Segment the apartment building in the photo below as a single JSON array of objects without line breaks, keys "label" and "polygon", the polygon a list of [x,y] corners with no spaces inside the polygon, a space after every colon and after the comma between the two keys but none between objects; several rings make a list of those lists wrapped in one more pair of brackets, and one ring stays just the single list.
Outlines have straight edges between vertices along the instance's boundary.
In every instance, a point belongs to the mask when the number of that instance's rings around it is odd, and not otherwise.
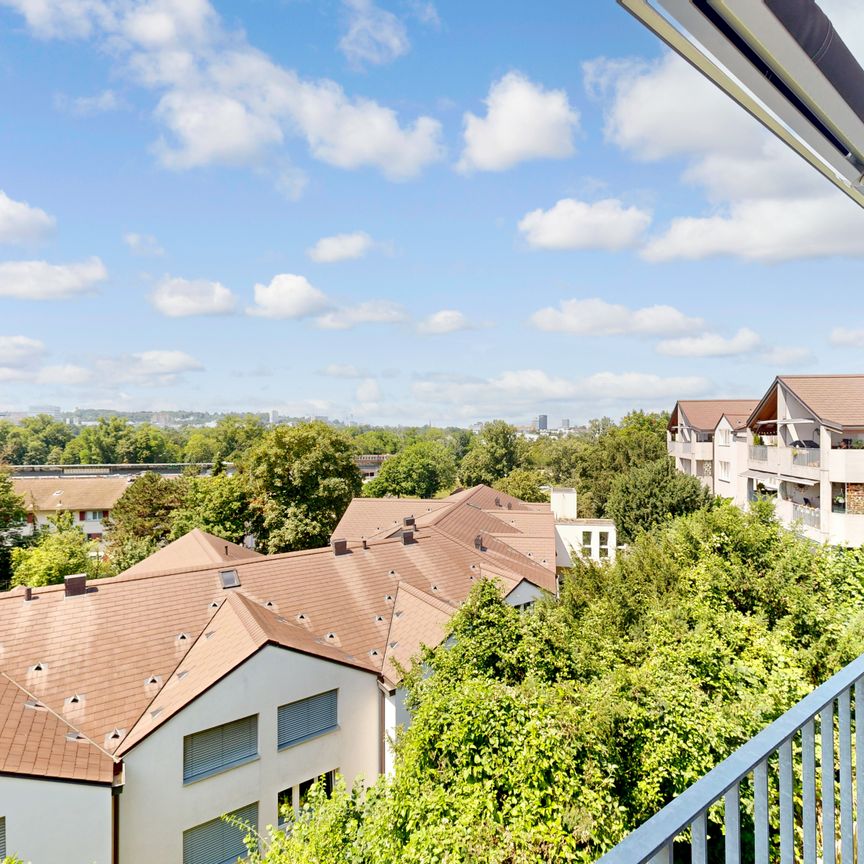
[{"label": "apartment building", "polygon": [[[757,400],[741,399],[718,400],[682,400],[677,402],[670,416],[667,431],[667,449],[679,471],[698,477],[705,487],[712,493],[729,497],[738,484],[731,479],[742,456],[739,448],[743,448],[742,431],[750,414],[757,404]],[[719,430],[720,444],[714,440]]]},{"label": "apartment building", "polygon": [[120,476],[75,478],[63,477],[52,478],[12,476],[12,483],[16,493],[23,498],[28,515],[24,533],[31,534],[38,527],[49,527],[52,519],[63,513],[70,513],[73,521],[91,540],[101,540],[111,511],[128,486],[130,478]]},{"label": "apartment building", "polygon": [[[548,504],[540,508],[478,486],[405,516],[401,505],[372,513],[365,498],[352,503],[329,548],[266,557],[200,532],[182,538],[117,578],[90,581],[70,576],[64,585],[0,593],[0,830],[0,854],[14,854],[31,863],[143,864],[151,861],[222,864],[242,854],[242,832],[219,818],[229,812],[260,828],[280,823],[279,806],[299,808],[313,779],[341,773],[350,785],[357,777],[373,778],[391,764],[389,740],[408,719],[399,670],[426,645],[440,644],[447,622],[479,578],[496,578],[508,602],[519,608],[556,589],[554,518]],[[356,537],[362,523],[372,525],[378,535]]]}]

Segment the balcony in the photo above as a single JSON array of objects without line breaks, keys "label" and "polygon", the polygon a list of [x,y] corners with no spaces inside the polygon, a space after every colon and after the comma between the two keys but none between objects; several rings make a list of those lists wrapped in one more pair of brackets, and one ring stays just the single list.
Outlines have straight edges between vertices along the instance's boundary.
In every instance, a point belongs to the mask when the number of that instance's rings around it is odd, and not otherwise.
[{"label": "balcony", "polygon": [[700,461],[713,461],[714,450],[714,446],[713,442],[696,441],[692,446],[694,458]]},{"label": "balcony", "polygon": [[[708,839],[708,810],[724,824],[724,858],[730,864],[753,860],[764,864],[773,859],[771,845],[779,839],[780,862],[835,862],[838,850],[842,862],[854,862],[857,839],[859,861],[864,860],[864,834],[857,832],[855,816],[862,818],[861,784],[864,779],[864,724],[852,725],[852,704],[856,718],[864,717],[864,658],[863,654],[802,700],[648,820],[603,857],[597,864],[673,864],[673,845],[678,837],[676,858],[683,861],[683,847],[690,845],[688,860],[702,864],[719,852],[717,839]],[[742,783],[752,797],[752,831],[748,805],[742,809]],[[779,795],[769,794],[769,774],[772,791],[779,786]],[[835,794],[835,777],[839,777],[839,796]],[[779,825],[778,839],[772,826]],[[835,718],[838,744],[835,750]]]},{"label": "balcony", "polygon": [[751,461],[766,462],[768,461],[768,452],[769,448],[765,445],[750,445],[748,448],[748,457]]},{"label": "balcony", "polygon": [[779,465],[779,457],[778,446],[762,445],[749,445],[748,450],[748,461],[750,469],[772,472],[777,472]]},{"label": "balcony", "polygon": [[796,503],[792,503],[792,518],[793,522],[799,522],[806,527],[820,530],[821,518],[820,510],[816,508]]},{"label": "balcony", "polygon": [[832,449],[828,455],[828,466],[832,482],[864,483],[864,450],[858,449]]},{"label": "balcony", "polygon": [[817,449],[792,449],[792,461],[793,465],[799,466],[819,468],[821,461],[821,450]]},{"label": "balcony", "polygon": [[821,463],[822,450],[816,449],[784,447],[777,447],[779,454],[779,467],[781,473],[810,480],[818,480]]}]

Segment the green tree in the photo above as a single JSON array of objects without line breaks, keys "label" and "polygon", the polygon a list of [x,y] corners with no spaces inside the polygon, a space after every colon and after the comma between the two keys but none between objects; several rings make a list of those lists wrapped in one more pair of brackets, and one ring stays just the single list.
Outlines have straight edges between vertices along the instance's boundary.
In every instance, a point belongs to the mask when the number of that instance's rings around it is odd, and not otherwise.
[{"label": "green tree", "polygon": [[615,521],[619,539],[626,543],[632,542],[640,531],[646,530],[665,520],[692,512],[708,505],[713,497],[698,478],[684,474],[676,470],[672,459],[667,456],[642,466],[634,467],[614,480],[606,505],[606,516]]},{"label": "green tree", "polygon": [[502,420],[496,420],[485,424],[470,446],[459,467],[459,476],[462,483],[467,486],[472,486],[482,483],[489,485],[506,476],[521,464],[524,454],[514,427]]},{"label": "green tree", "polygon": [[98,543],[89,540],[73,522],[71,513],[64,513],[53,519],[53,529],[42,530],[35,545],[12,549],[13,585],[27,585],[33,587],[62,583],[66,576],[81,573],[94,577],[98,575]]},{"label": "green tree", "polygon": [[404,445],[404,438],[392,430],[384,428],[376,428],[364,431],[353,438],[354,451],[359,455],[372,454],[394,454],[400,451]]},{"label": "green tree", "polygon": [[109,544],[106,557],[108,574],[115,575],[123,572],[148,557],[159,549],[159,545],[153,538],[128,536],[124,539],[116,541]]},{"label": "green tree", "polygon": [[261,440],[242,460],[243,470],[253,496],[254,505],[262,512],[266,551],[271,553],[324,545],[353,497],[360,495],[362,483],[351,443],[347,436],[324,423],[316,421],[291,427],[278,426],[268,431]]},{"label": "green tree", "polygon": [[505,477],[495,482],[494,488],[504,493],[528,502],[548,502],[550,498],[548,490],[541,488],[549,485],[549,479],[541,470],[533,469],[517,468]]},{"label": "green tree", "polygon": [[260,536],[260,514],[252,507],[252,497],[242,476],[221,474],[213,477],[196,477],[187,481],[183,502],[170,516],[170,538],[175,539],[194,529],[198,528],[235,543],[241,542],[248,531]]},{"label": "green tree", "polygon": [[21,530],[25,524],[27,515],[23,498],[16,493],[12,482],[7,472],[0,468],[0,590],[4,590],[10,583],[12,575],[11,553],[13,549],[26,544],[26,540],[21,535]]},{"label": "green tree", "polygon": [[158,545],[164,544],[171,536],[173,514],[184,505],[188,482],[186,478],[166,478],[154,472],[148,472],[133,480],[112,509],[108,523],[108,535],[109,551],[112,556],[115,549],[126,543],[130,538],[153,541]]},{"label": "green tree", "polygon": [[377,477],[364,485],[363,492],[368,497],[405,496],[427,498],[434,497],[438,492],[452,488],[456,475],[456,464],[451,450],[444,444],[433,441],[419,440],[384,462]]}]

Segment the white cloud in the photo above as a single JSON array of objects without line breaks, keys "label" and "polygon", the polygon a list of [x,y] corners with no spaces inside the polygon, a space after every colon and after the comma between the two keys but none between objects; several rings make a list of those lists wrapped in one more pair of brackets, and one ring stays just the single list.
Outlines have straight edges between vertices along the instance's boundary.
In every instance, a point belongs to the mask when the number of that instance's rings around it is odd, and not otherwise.
[{"label": "white cloud", "polygon": [[204,280],[190,280],[178,277],[167,276],[159,282],[151,296],[151,301],[157,310],[168,317],[184,317],[202,315],[216,315],[227,314],[233,311],[235,304],[235,299],[231,291],[219,282]]},{"label": "white cloud", "polygon": [[20,335],[14,336],[0,336],[0,366],[20,368],[32,364],[45,352],[45,346],[41,341]]},{"label": "white cloud", "polygon": [[564,158],[574,153],[573,134],[579,124],[579,113],[570,105],[565,90],[547,90],[518,72],[511,72],[492,84],[486,99],[487,113],[484,119],[468,112],[464,116],[464,134],[465,146],[458,165],[459,170],[468,172],[474,170],[501,171],[527,160],[549,158]]},{"label": "white cloud", "polygon": [[359,231],[351,233],[340,234],[321,238],[313,246],[307,250],[308,257],[319,263],[330,263],[363,257],[375,245],[372,239],[366,232]]},{"label": "white cloud", "polygon": [[166,131],[153,148],[164,165],[178,170],[214,164],[247,165],[260,172],[273,163],[285,163],[284,144],[290,137],[303,137],[313,158],[343,169],[374,167],[390,179],[403,180],[418,174],[426,165],[443,159],[440,122],[426,115],[402,125],[395,111],[370,99],[349,97],[333,80],[305,80],[252,46],[241,32],[227,29],[208,0],[149,0],[135,5],[115,0],[0,0],[23,14],[34,33],[43,37],[94,37],[136,82],[160,95],[154,114]]},{"label": "white cloud", "polygon": [[351,306],[340,307],[317,318],[315,323],[323,329],[349,329],[361,324],[374,323],[399,323],[407,320],[407,314],[402,306],[391,301],[381,300],[370,300]]},{"label": "white cloud", "polygon": [[104,358],[97,364],[102,375],[108,375],[111,383],[130,383],[145,386],[166,386],[177,382],[184,372],[203,370],[202,364],[186,352],[179,350],[148,350],[114,358]]},{"label": "white cloud", "polygon": [[728,357],[749,354],[761,347],[762,343],[761,337],[754,331],[748,328],[740,328],[734,336],[727,338],[715,333],[704,333],[700,335],[662,341],[657,346],[657,352],[668,356],[683,357]]},{"label": "white cloud", "polygon": [[842,327],[835,327],[831,332],[830,339],[832,345],[845,347],[854,347],[859,348],[864,347],[864,328],[850,328]]},{"label": "white cloud", "polygon": [[378,382],[373,378],[366,378],[359,383],[356,389],[356,398],[358,402],[365,403],[375,403],[379,401],[381,397],[381,391]]},{"label": "white cloud", "polygon": [[34,242],[41,239],[51,232],[55,226],[55,219],[44,211],[26,203],[13,200],[4,192],[0,189],[0,244],[20,244]]},{"label": "white cloud", "polygon": [[127,232],[123,237],[124,242],[132,254],[141,257],[160,257],[164,255],[164,250],[159,243],[156,237],[150,234],[143,234],[132,232]]},{"label": "white cloud", "polygon": [[797,346],[790,346],[786,347],[775,347],[769,348],[758,355],[759,362],[777,369],[792,368],[809,365],[815,361],[815,357],[809,348]]},{"label": "white cloud", "polygon": [[334,363],[328,365],[321,369],[319,374],[329,377],[340,379],[356,379],[369,377],[367,373],[352,364],[340,364]]},{"label": "white cloud", "polygon": [[374,0],[343,0],[343,4],[348,14],[348,30],[339,42],[340,50],[353,65],[360,67],[365,64],[380,65],[391,62],[409,51],[410,47],[406,26],[396,15],[375,5]]},{"label": "white cloud", "polygon": [[254,286],[254,306],[247,308],[247,314],[255,316],[279,319],[299,319],[314,316],[331,307],[332,303],[323,292],[311,285],[305,277],[299,275],[286,273],[277,275],[266,285],[259,283]]},{"label": "white cloud", "polygon": [[444,309],[432,314],[419,323],[418,330],[425,334],[443,334],[466,330],[473,329],[472,323],[460,310]]},{"label": "white cloud", "polygon": [[123,99],[112,90],[108,89],[92,96],[80,97],[71,97],[65,94],[58,94],[55,98],[55,106],[62,111],[80,117],[89,117],[120,110],[127,107]]},{"label": "white cloud", "polygon": [[64,299],[92,292],[97,284],[107,278],[107,271],[100,259],[95,256],[83,262],[57,265],[38,260],[24,261],[13,261],[0,263],[0,296],[12,297],[29,300],[45,300]]},{"label": "white cloud", "polygon": [[570,198],[560,199],[550,210],[537,209],[526,214],[518,224],[518,229],[532,248],[559,250],[590,249],[618,250],[638,244],[652,217],[650,212],[634,206],[625,207],[620,200],[612,198],[590,203]]},{"label": "white cloud", "polygon": [[621,304],[613,304],[599,298],[561,300],[559,308],[547,307],[539,310],[532,315],[531,320],[535,327],[547,331],[597,335],[619,335],[623,334],[662,335],[689,333],[702,329],[704,323],[701,319],[689,317],[674,307],[661,305],[632,309]]},{"label": "white cloud", "polygon": [[54,385],[69,386],[75,387],[90,383],[94,377],[93,371],[84,367],[73,364],[48,365],[40,369],[35,379],[37,384],[48,386]]},{"label": "white cloud", "polygon": [[695,260],[715,255],[728,255],[761,262],[838,255],[864,256],[864,215],[859,208],[678,57],[669,53],[656,63],[599,60],[585,65],[586,85],[608,101],[605,131],[607,138],[641,162],[677,157],[687,159],[681,180],[702,189],[710,206],[708,212],[674,218],[658,235],[649,239],[642,252],[644,259],[659,262],[681,259]]}]

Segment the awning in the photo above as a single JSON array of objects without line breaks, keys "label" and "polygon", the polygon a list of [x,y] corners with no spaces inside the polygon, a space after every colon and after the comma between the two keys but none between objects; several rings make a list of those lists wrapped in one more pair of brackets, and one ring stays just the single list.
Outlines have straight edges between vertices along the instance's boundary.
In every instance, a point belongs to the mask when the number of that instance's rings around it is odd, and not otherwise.
[{"label": "awning", "polygon": [[762,483],[770,488],[777,489],[779,485],[779,480],[781,479],[777,474],[753,470],[749,470],[742,473],[740,476],[758,481]]},{"label": "awning", "polygon": [[790,476],[781,474],[778,478],[786,482],[797,484],[797,485],[810,486],[818,485],[820,481],[818,480]]}]

